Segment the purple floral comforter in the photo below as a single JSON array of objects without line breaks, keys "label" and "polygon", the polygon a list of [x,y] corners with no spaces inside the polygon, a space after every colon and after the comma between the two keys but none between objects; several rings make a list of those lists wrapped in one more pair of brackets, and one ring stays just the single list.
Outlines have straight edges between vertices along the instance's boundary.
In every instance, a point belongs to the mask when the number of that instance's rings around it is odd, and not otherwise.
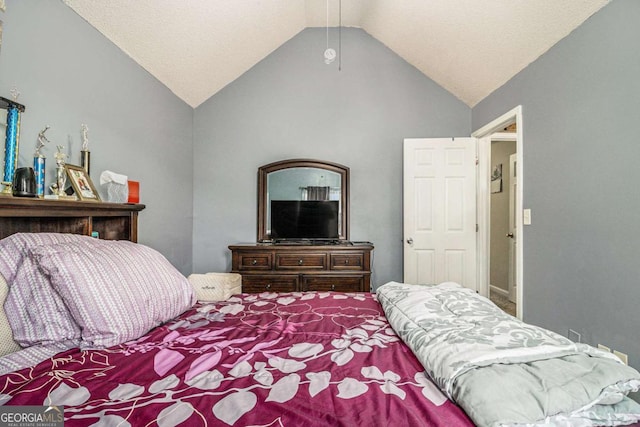
[{"label": "purple floral comforter", "polygon": [[390,327],[374,295],[310,292],[283,294],[242,294],[220,303],[198,304],[174,320],[131,342],[107,349],[91,351],[69,350],[32,367],[0,377],[0,403],[11,405],[64,405],[65,426],[111,425],[210,426],[215,425],[260,426],[379,426],[383,425],[424,426],[473,426],[460,408],[447,399],[425,375],[423,367]]}]

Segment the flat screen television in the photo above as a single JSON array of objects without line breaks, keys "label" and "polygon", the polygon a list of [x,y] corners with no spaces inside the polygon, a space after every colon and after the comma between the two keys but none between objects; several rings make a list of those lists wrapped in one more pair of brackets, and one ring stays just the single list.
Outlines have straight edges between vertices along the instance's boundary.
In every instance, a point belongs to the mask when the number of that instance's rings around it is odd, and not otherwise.
[{"label": "flat screen television", "polygon": [[337,239],[339,236],[338,229],[339,201],[305,201],[283,200],[272,200],[270,212],[271,222],[271,239]]}]

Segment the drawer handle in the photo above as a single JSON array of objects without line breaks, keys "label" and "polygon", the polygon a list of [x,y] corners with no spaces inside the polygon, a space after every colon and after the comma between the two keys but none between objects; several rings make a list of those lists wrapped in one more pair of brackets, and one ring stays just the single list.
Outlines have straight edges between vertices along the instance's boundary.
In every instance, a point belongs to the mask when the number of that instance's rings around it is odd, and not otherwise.
[{"label": "drawer handle", "polygon": [[349,260],[347,259],[345,259],[345,264],[348,265],[349,264]]},{"label": "drawer handle", "polygon": [[257,260],[255,259],[253,259],[251,263],[252,265],[256,265],[257,264]]},{"label": "drawer handle", "polygon": [[303,259],[299,259],[298,261],[298,265],[303,265]]},{"label": "drawer handle", "polygon": [[271,288],[271,284],[267,284],[266,287],[267,290]]},{"label": "drawer handle", "polygon": [[335,284],[332,284],[331,286],[331,290],[334,291],[335,289]]}]

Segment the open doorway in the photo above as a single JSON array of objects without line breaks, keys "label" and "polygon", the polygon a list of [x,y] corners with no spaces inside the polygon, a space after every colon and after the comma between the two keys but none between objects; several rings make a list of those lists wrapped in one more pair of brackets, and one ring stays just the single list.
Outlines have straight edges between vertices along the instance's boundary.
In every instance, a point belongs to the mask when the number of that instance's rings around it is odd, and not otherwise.
[{"label": "open doorway", "polygon": [[517,146],[516,125],[514,123],[507,126],[499,132],[491,135],[491,167],[490,200],[490,251],[489,274],[489,295],[491,300],[503,310],[511,315],[516,316],[517,307],[515,272],[515,245],[517,234],[515,227],[515,196],[517,188],[516,160]]},{"label": "open doorway", "polygon": [[[523,222],[523,208],[522,201],[523,187],[522,183],[523,169],[523,124],[522,106],[518,106],[492,121],[476,131],[471,135],[478,140],[477,221],[478,226],[477,239],[477,286],[480,294],[489,298],[490,294],[491,228],[491,180],[492,172],[491,147],[492,139],[499,138],[506,128],[515,124],[516,148],[516,154],[513,164],[513,175],[521,181],[515,186],[510,186],[514,196],[512,201],[513,209],[513,232],[514,238],[512,243],[513,251],[513,279],[516,304],[516,317],[523,319],[524,314],[523,293],[523,236],[522,232]],[[503,176],[508,168],[503,163]]]}]

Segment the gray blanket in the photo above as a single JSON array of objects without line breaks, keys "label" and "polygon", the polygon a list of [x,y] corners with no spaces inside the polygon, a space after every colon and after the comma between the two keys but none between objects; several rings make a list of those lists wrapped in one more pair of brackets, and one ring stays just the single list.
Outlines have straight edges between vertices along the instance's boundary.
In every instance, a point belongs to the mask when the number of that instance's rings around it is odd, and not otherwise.
[{"label": "gray blanket", "polygon": [[414,352],[430,376],[449,397],[462,407],[478,426],[525,425],[565,425],[580,426],[603,425],[622,425],[640,421],[640,405],[627,397],[628,392],[640,390],[640,373],[622,363],[613,355],[584,344],[577,344],[555,333],[523,322],[506,314],[488,300],[472,291],[451,283],[434,286],[407,285],[392,282],[379,288],[377,292],[378,298],[392,327]]}]

